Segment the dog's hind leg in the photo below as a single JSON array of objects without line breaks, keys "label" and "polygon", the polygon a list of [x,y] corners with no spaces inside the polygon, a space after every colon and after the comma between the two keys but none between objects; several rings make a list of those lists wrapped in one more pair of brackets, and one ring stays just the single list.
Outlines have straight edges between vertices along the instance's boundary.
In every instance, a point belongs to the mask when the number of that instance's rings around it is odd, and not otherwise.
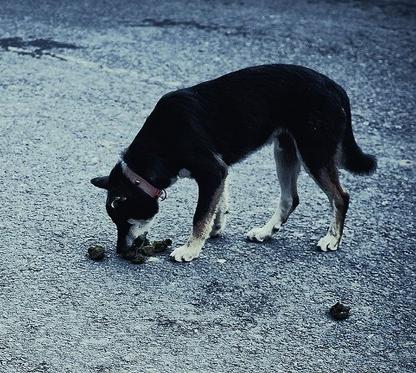
[{"label": "dog's hind leg", "polygon": [[318,241],[317,246],[323,251],[331,250],[332,251],[337,250],[341,240],[344,226],[344,223],[349,203],[349,194],[343,190],[339,180],[338,171],[333,160],[327,165],[318,169],[313,169],[307,168],[307,170],[321,189],[322,189],[328,198],[331,206],[333,216],[327,234]]},{"label": "dog's hind leg", "polygon": [[323,251],[332,250],[336,250],[340,243],[342,236],[346,214],[348,209],[349,201],[349,195],[341,187],[338,176],[338,172],[334,164],[333,164],[321,170],[315,178],[315,180],[327,196],[330,202],[333,216],[330,226],[326,235],[318,241],[317,246]]},{"label": "dog's hind leg", "polygon": [[277,209],[269,221],[262,227],[252,229],[246,234],[249,240],[262,242],[264,240],[271,237],[273,233],[279,230],[282,225],[286,222],[289,216],[295,209],[299,203],[297,188],[297,180],[300,170],[300,163],[296,151],[296,147],[292,138],[289,134],[284,133],[279,135],[274,144],[274,153],[276,164],[276,168],[281,190],[280,200]]},{"label": "dog's hind leg", "polygon": [[322,251],[333,250],[337,249],[341,240],[345,218],[349,202],[349,196],[342,188],[339,181],[338,172],[336,165],[339,151],[343,137],[345,133],[347,120],[345,111],[333,97],[323,97],[318,108],[299,117],[296,126],[294,126],[293,134],[298,152],[302,162],[306,170],[328,197],[333,213],[333,218],[327,233],[317,244]]},{"label": "dog's hind leg", "polygon": [[224,231],[226,223],[226,217],[229,212],[228,197],[228,177],[224,182],[224,189],[220,199],[211,232],[210,233],[210,237],[216,237]]}]

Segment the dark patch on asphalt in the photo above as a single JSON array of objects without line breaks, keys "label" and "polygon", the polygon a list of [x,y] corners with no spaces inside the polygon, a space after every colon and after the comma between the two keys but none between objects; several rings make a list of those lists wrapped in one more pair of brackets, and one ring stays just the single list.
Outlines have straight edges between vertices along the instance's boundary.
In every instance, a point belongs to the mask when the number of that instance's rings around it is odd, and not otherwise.
[{"label": "dark patch on asphalt", "polygon": [[410,2],[404,1],[388,1],[382,2],[355,0],[308,0],[308,3],[315,5],[321,3],[326,3],[336,5],[343,4],[348,6],[352,8],[356,8],[365,11],[371,10],[374,8],[378,8],[385,14],[389,16],[397,16],[414,17],[416,14],[416,5]]},{"label": "dark patch on asphalt", "polygon": [[[15,52],[20,55],[29,55],[35,58],[39,58],[44,55],[47,55],[62,60],[66,60],[63,58],[58,56],[53,53],[47,52],[52,49],[77,49],[82,48],[74,44],[70,43],[60,42],[50,39],[44,39],[42,38],[30,40],[24,40],[20,37],[13,37],[9,38],[4,38],[0,39],[0,46],[3,50]],[[11,48],[16,48],[17,50],[9,49]]]},{"label": "dark patch on asphalt", "polygon": [[[241,26],[234,27],[232,28],[214,24],[209,25],[200,23],[193,20],[187,21],[181,21],[167,18],[159,20],[150,18],[145,18],[140,23],[132,22],[123,22],[126,26],[133,27],[150,27],[163,28],[176,27],[191,28],[211,32],[219,32],[228,35],[232,36],[238,35],[246,37],[249,33],[248,30]],[[259,32],[257,29],[257,33]]]},{"label": "dark patch on asphalt", "polygon": [[0,39],[0,45],[2,48],[7,50],[10,47],[22,48],[30,46],[36,47],[42,50],[49,50],[54,48],[67,49],[77,49],[81,47],[75,45],[75,44],[59,42],[51,39],[36,39],[25,41],[20,37],[13,37],[11,38],[6,38]]},{"label": "dark patch on asphalt", "polygon": [[204,25],[192,20],[193,21],[178,21],[171,19],[166,19],[158,20],[149,18],[143,20],[141,25],[144,27],[146,26],[161,27],[161,28],[175,26],[179,26],[199,29],[201,30],[216,31],[218,28],[218,26],[210,25]]}]

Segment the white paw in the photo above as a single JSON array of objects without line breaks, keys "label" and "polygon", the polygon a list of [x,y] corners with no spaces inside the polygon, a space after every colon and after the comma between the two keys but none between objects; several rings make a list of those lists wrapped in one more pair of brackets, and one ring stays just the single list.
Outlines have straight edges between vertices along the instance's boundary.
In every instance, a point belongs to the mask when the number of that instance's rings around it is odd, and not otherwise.
[{"label": "white paw", "polygon": [[322,251],[326,251],[329,250],[333,251],[337,250],[338,247],[340,242],[340,238],[328,233],[327,235],[326,235],[318,241],[317,246],[319,246]]},{"label": "white paw", "polygon": [[194,245],[184,245],[175,249],[170,255],[175,261],[180,262],[185,261],[187,262],[192,260],[198,257],[202,249]]},{"label": "white paw", "polygon": [[271,238],[272,234],[272,233],[268,227],[258,227],[250,230],[246,235],[247,239],[251,241],[255,241],[262,242],[266,239],[267,239]]}]

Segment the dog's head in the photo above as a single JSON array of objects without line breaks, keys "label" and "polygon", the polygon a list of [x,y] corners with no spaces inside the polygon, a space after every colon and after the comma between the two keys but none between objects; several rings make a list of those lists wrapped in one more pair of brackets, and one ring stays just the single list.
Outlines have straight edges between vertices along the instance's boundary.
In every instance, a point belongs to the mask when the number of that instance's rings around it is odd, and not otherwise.
[{"label": "dog's head", "polygon": [[148,228],[152,219],[158,211],[158,203],[157,198],[152,198],[130,182],[123,173],[121,165],[117,164],[113,169],[109,176],[97,177],[90,181],[95,186],[107,190],[106,210],[108,214],[117,227],[117,252],[121,253],[131,246],[135,238],[144,233]]}]

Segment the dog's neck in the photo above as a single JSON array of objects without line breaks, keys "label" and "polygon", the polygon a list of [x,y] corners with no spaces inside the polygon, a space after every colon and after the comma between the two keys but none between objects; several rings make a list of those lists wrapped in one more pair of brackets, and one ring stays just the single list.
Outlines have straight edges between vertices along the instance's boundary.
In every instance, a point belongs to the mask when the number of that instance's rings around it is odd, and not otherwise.
[{"label": "dog's neck", "polygon": [[121,158],[124,163],[133,171],[155,187],[159,189],[164,189],[170,186],[177,176],[177,173],[168,160],[164,157],[158,154],[154,150],[143,147],[138,147],[133,144],[123,153]]}]

